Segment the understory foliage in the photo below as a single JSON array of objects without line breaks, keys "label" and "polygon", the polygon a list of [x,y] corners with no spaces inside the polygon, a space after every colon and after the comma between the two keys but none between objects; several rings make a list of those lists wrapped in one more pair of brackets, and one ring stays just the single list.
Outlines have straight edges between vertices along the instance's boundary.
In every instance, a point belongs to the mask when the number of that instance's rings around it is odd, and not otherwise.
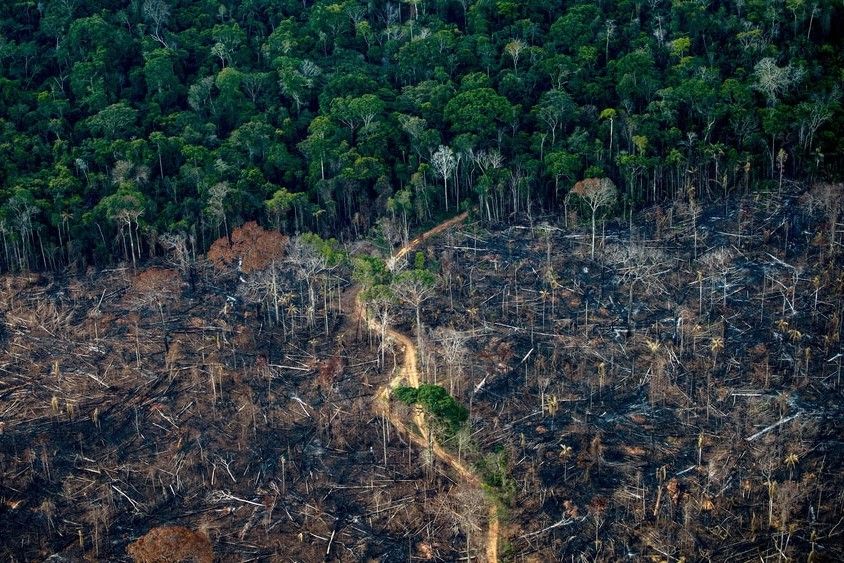
[{"label": "understory foliage", "polygon": [[376,228],[389,239],[406,237],[410,227],[467,204],[477,207],[483,220],[494,222],[540,211],[564,211],[572,185],[585,178],[607,178],[618,188],[614,203],[594,209],[600,214],[622,213],[669,200],[694,188],[699,201],[794,180],[840,179],[842,163],[842,8],[839,2],[736,0],[720,2],[641,2],[445,0],[398,2],[351,0],[225,0],[41,1],[8,0],[0,4],[0,259],[3,270],[60,270],[66,266],[107,265],[154,256],[169,247],[161,238],[182,237],[190,254],[200,254],[239,225],[253,220],[291,236],[308,231],[345,240]]},{"label": "understory foliage", "polygon": [[443,425],[448,435],[453,435],[468,418],[468,410],[456,400],[441,385],[423,384],[418,387],[409,387],[405,386],[397,388],[394,392],[395,398],[409,405],[418,404],[435,417],[439,423]]}]

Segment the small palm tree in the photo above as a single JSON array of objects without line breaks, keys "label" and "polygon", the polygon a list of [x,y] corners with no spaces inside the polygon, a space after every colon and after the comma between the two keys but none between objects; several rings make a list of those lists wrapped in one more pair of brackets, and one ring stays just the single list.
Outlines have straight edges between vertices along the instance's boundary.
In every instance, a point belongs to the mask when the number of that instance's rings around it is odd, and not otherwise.
[{"label": "small palm tree", "polygon": [[792,479],[793,471],[796,465],[799,461],[799,457],[797,453],[791,451],[784,459],[785,464],[789,467],[790,473],[789,479]]},{"label": "small palm tree", "polygon": [[709,417],[711,394],[711,377],[712,373],[715,369],[717,362],[718,353],[724,349],[724,340],[720,337],[714,337],[710,342],[710,351],[712,352],[713,358],[712,368],[707,373],[707,387],[706,391],[707,397],[707,421]]}]

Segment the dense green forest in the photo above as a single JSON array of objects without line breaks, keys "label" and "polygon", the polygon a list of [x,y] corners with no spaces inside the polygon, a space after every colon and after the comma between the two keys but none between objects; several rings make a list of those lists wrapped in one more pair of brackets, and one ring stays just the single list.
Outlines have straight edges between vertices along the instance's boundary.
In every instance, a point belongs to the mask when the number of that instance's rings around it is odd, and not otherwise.
[{"label": "dense green forest", "polygon": [[844,76],[844,7],[832,0],[621,0],[617,1],[373,0],[8,0],[0,8],[0,226],[3,269],[55,269],[145,258],[161,251],[163,241],[185,240],[195,254],[240,223],[254,219],[288,233],[310,231],[346,239],[376,230],[399,241],[412,226],[459,207],[473,206],[481,219],[497,223],[525,213],[564,211],[571,186],[585,177],[609,177],[618,188],[617,216],[673,197],[701,201],[747,190],[778,190],[784,182],[842,177],[842,80]]}]

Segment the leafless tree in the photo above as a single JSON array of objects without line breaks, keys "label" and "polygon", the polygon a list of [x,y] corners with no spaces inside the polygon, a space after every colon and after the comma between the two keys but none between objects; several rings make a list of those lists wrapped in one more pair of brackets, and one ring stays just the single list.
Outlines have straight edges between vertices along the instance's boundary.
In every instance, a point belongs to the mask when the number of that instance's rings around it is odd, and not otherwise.
[{"label": "leafless tree", "polygon": [[469,339],[467,334],[449,327],[443,327],[436,330],[436,334],[441,346],[443,356],[445,360],[448,370],[450,386],[450,392],[454,393],[453,385],[455,372],[459,379],[462,372],[463,365],[468,353],[466,345]]},{"label": "leafless tree", "polygon": [[[138,220],[143,213],[143,209],[140,202],[134,194],[128,193],[117,196],[120,198],[119,205],[112,208],[109,212],[109,218],[119,224],[121,237],[125,228],[129,236],[129,244],[130,252],[133,268],[136,268],[136,242],[137,244],[137,257],[139,258],[141,254],[140,243],[140,238],[134,235],[138,228]],[[125,251],[125,238],[123,238],[124,242],[124,253]]]},{"label": "leafless tree", "polygon": [[173,263],[184,277],[187,272],[192,260],[191,252],[188,247],[188,242],[190,242],[192,247],[194,242],[192,236],[189,237],[183,233],[166,233],[158,236],[158,242],[164,249],[171,253]]},{"label": "leafless tree", "polygon": [[615,185],[610,178],[588,178],[581,181],[577,182],[572,190],[573,194],[581,198],[591,210],[591,257],[594,258],[595,244],[596,220],[596,216],[598,209],[611,205],[615,200],[617,196],[617,190]]},{"label": "leafless tree", "polygon": [[426,271],[420,271],[415,270],[401,273],[393,285],[393,290],[398,300],[415,308],[415,312],[417,339],[417,349],[422,350],[422,333],[421,308],[424,302],[428,300],[433,294],[436,287],[434,276]]},{"label": "leafless tree", "polygon": [[808,102],[801,103],[798,107],[804,109],[803,115],[799,121],[800,126],[799,131],[799,142],[802,148],[807,152],[811,152],[816,132],[822,125],[833,117],[835,105],[841,96],[841,92],[838,87],[834,87],[830,93],[825,97]]},{"label": "leafless tree", "polygon": [[448,180],[455,170],[457,163],[452,149],[447,146],[441,145],[432,156],[431,161],[433,166],[438,175],[443,178],[444,186],[444,198],[446,209],[448,211]]},{"label": "leafless tree", "polygon": [[165,48],[169,48],[167,41],[163,38],[164,26],[166,25],[170,15],[170,8],[166,0],[145,0],[143,7],[143,11],[144,17],[153,24],[150,36],[161,44]]},{"label": "leafless tree", "polygon": [[755,87],[766,96],[770,105],[775,105],[779,98],[793,85],[801,80],[804,74],[803,69],[789,64],[782,67],[778,66],[773,58],[767,57],[759,61],[754,67],[754,77],[756,81]]},{"label": "leafless tree", "polygon": [[380,286],[377,291],[370,291],[367,300],[367,305],[374,314],[379,333],[379,366],[384,367],[386,349],[388,343],[387,338],[394,308],[394,296],[391,291],[387,288]]},{"label": "leafless tree", "polygon": [[635,289],[639,284],[647,286],[649,292],[656,283],[658,274],[666,268],[668,260],[664,253],[658,249],[645,246],[640,243],[631,242],[626,244],[617,244],[607,249],[606,255],[607,261],[615,266],[622,280],[628,284],[627,324],[631,323],[631,319],[633,298]]},{"label": "leafless tree", "polygon": [[610,19],[605,21],[605,34],[606,38],[605,47],[605,61],[609,62],[608,53],[609,42],[611,38],[615,33],[616,27],[614,20]]},{"label": "leafless tree", "polygon": [[402,224],[393,217],[384,216],[378,220],[378,224],[384,237],[390,245],[391,249],[390,252],[397,245],[401,244],[406,238],[405,233],[409,232]]},{"label": "leafless tree", "polygon": [[[699,315],[702,310],[702,291],[703,283],[708,276],[714,273],[718,274],[721,279],[723,292],[723,304],[726,306],[729,283],[728,277],[733,268],[732,263],[735,253],[730,247],[718,247],[701,256],[698,261],[702,269],[698,278],[699,288]],[[703,274],[707,274],[705,278]]]},{"label": "leafless tree", "polygon": [[518,64],[521,54],[526,47],[523,41],[517,39],[513,39],[505,45],[504,49],[507,55],[511,57],[514,67],[514,72],[517,71]]},{"label": "leafless tree", "polygon": [[466,559],[474,559],[471,555],[471,543],[474,536],[482,530],[482,521],[480,515],[484,514],[486,506],[482,491],[473,488],[457,487],[457,491],[454,495],[452,507],[452,513],[455,520],[466,536]]},{"label": "leafless tree", "polygon": [[834,253],[837,242],[837,236],[840,224],[839,219],[844,208],[844,184],[840,183],[823,183],[814,187],[812,191],[812,198],[820,203],[827,215],[829,246],[829,250],[830,254]]},{"label": "leafless tree", "polygon": [[306,283],[308,291],[308,306],[306,312],[306,317],[310,325],[314,322],[316,307],[316,289],[319,278],[328,268],[328,260],[301,236],[291,240],[288,250],[287,260],[296,270],[298,277]]}]

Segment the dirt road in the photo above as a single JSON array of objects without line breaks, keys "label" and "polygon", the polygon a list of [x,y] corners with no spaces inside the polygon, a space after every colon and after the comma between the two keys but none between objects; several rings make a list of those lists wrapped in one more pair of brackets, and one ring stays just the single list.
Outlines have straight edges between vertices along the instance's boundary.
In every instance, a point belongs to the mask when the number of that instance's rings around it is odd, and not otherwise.
[{"label": "dirt road", "polygon": [[[392,424],[421,448],[431,448],[435,456],[448,465],[468,484],[474,487],[481,487],[481,481],[468,465],[443,448],[432,435],[424,413],[419,409],[414,409],[413,422],[419,433],[411,431],[401,417],[389,409],[389,398],[392,391],[403,384],[417,388],[421,382],[417,364],[417,350],[411,339],[398,331],[389,329],[386,336],[403,348],[403,364],[392,379],[377,392],[377,404],[388,416]],[[424,241],[464,221],[468,217],[466,212],[441,223],[410,241],[399,249],[388,262],[390,266],[394,266],[396,262],[414,250]],[[488,563],[498,563],[498,553],[499,522],[496,506],[491,502],[488,511],[488,527],[485,554]],[[377,329],[374,319],[367,316],[365,308],[360,300],[360,292],[356,292],[355,305],[355,314],[366,322],[371,329]]]}]

